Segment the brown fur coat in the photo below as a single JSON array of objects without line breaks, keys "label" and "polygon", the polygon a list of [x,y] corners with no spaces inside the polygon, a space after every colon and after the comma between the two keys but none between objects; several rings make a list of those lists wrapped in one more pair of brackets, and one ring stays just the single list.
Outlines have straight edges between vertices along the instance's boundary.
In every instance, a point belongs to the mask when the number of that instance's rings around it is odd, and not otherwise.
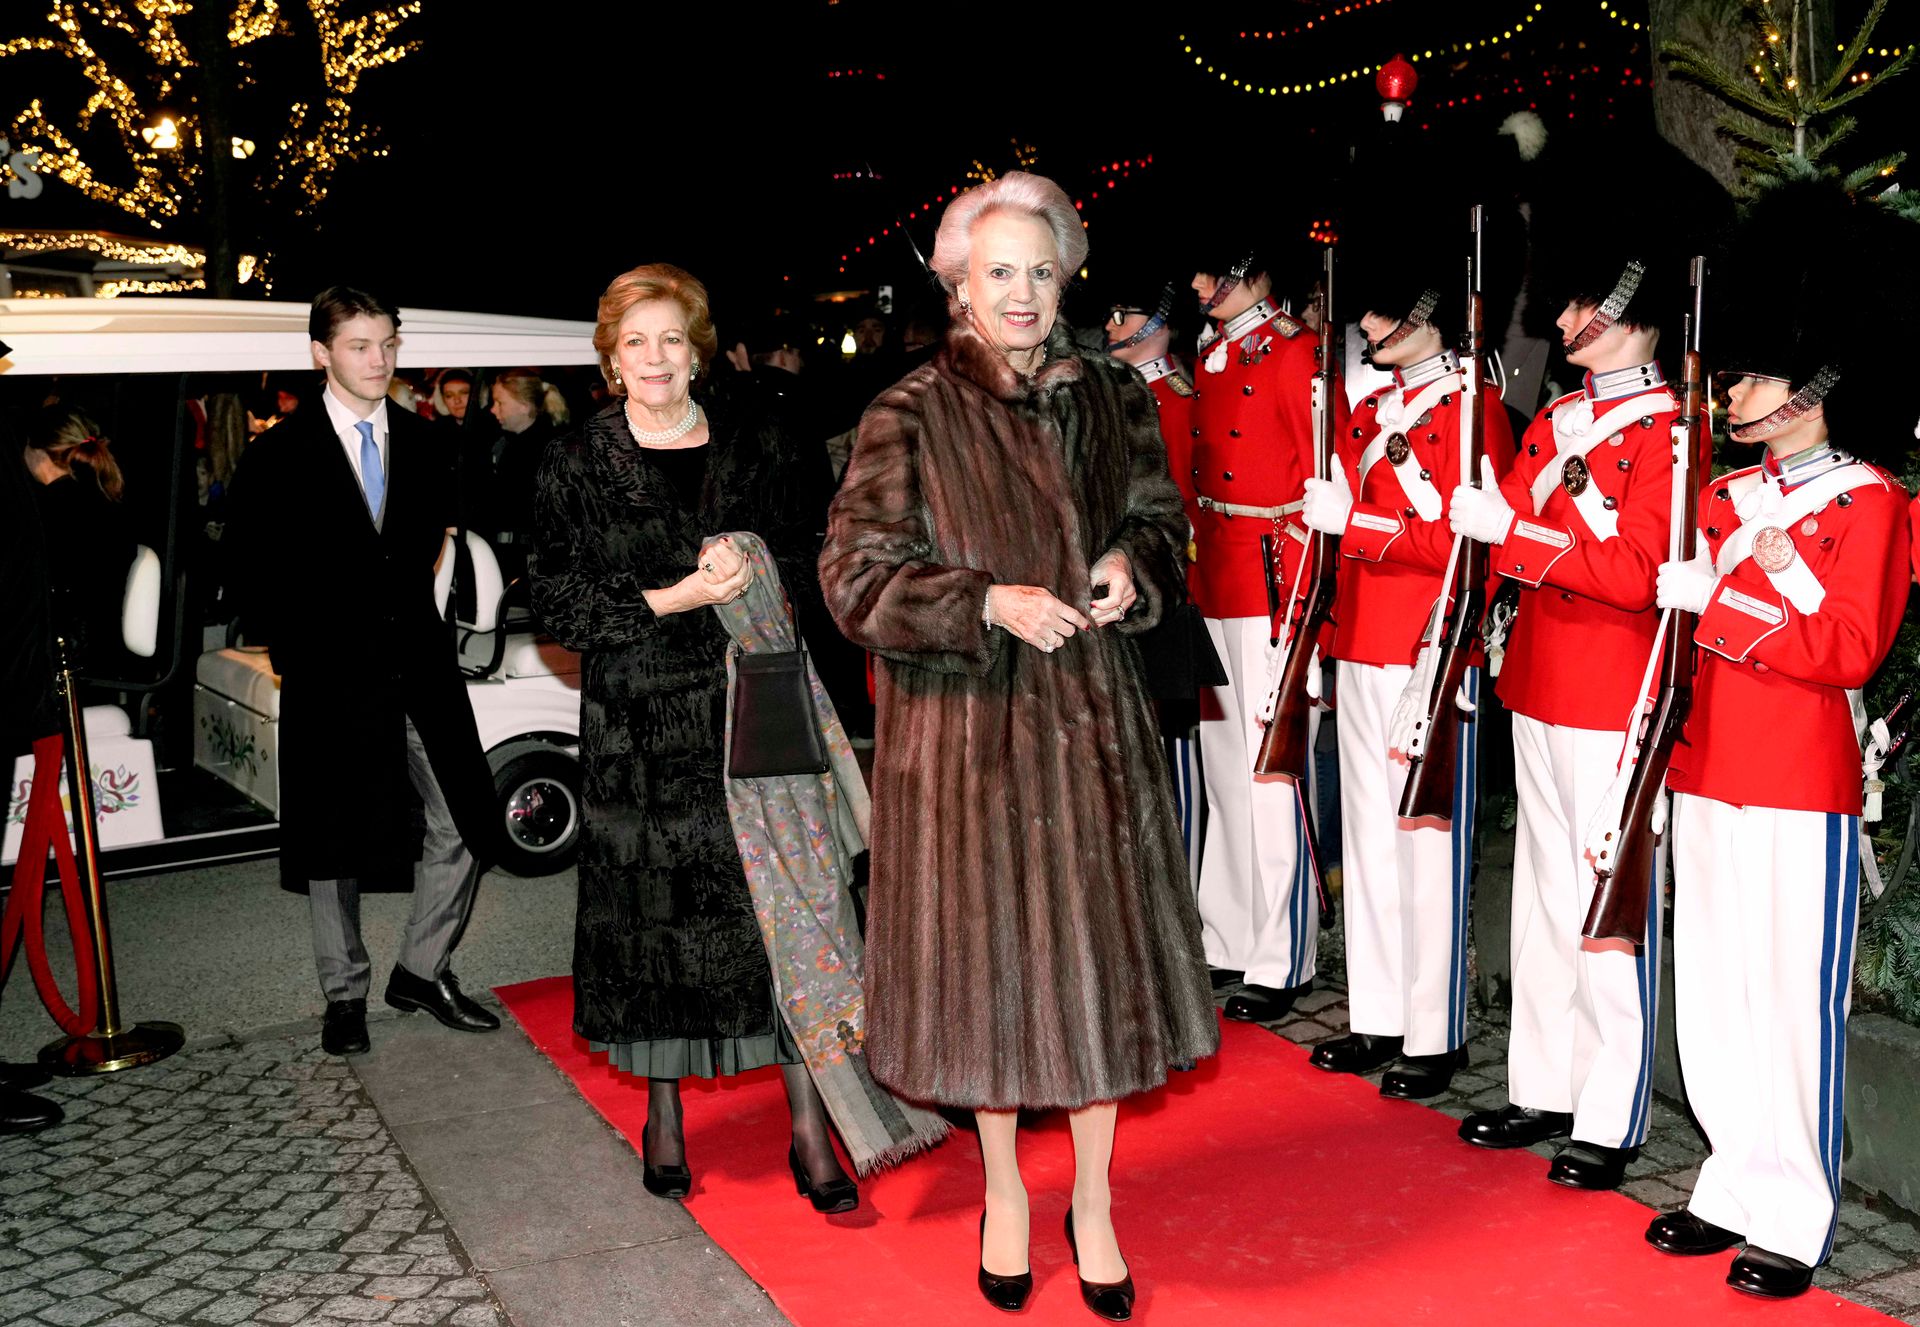
[{"label": "brown fur coat", "polygon": [[[910,1099],[974,1108],[1079,1107],[1158,1086],[1169,1066],[1215,1050],[1218,1028],[1164,759],[1130,635],[1151,627],[1181,596],[1186,525],[1149,390],[1129,367],[1076,349],[1057,325],[1042,370],[1025,379],[960,318],[940,355],[882,395],[864,415],[819,565],[828,606],[847,637],[879,655],[868,961],[868,1052],[874,1077]],[[1090,601],[1089,566],[1112,547],[1128,553],[1141,598],[1123,625],[1081,633],[1048,655],[981,621],[990,584],[1039,585],[1084,610]]]}]

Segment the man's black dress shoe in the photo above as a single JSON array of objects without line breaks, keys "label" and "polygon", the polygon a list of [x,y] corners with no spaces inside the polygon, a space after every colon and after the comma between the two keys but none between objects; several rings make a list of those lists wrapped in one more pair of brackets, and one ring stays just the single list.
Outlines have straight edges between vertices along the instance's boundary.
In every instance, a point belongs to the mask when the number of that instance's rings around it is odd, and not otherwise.
[{"label": "man's black dress shoe", "polygon": [[858,1191],[855,1182],[843,1176],[815,1186],[797,1154],[797,1148],[790,1145],[788,1160],[798,1193],[809,1200],[815,1211],[825,1214],[835,1214],[854,1210],[858,1205]]},{"label": "man's black dress shoe", "polygon": [[61,1123],[64,1117],[63,1107],[53,1101],[7,1087],[0,1087],[0,1134],[17,1134],[39,1131]]},{"label": "man's black dress shoe", "polygon": [[325,1053],[341,1056],[366,1053],[370,1048],[366,1020],[366,1001],[362,998],[328,1002],[323,1019],[322,1046]]},{"label": "man's black dress shoe", "polygon": [[1465,1117],[1458,1130],[1458,1137],[1471,1144],[1494,1149],[1520,1148],[1567,1135],[1571,1130],[1572,1116],[1566,1112],[1542,1111],[1510,1104],[1500,1109],[1475,1112]]},{"label": "man's black dress shoe", "polygon": [[1403,1038],[1354,1033],[1316,1046],[1308,1059],[1311,1066],[1328,1072],[1365,1074],[1391,1062],[1398,1056],[1403,1044]]},{"label": "man's black dress shoe", "polygon": [[[1095,1315],[1105,1320],[1119,1322],[1130,1320],[1136,1296],[1135,1288],[1130,1273],[1120,1281],[1108,1283],[1091,1282],[1082,1277],[1078,1279],[1084,1304]],[[1072,1211],[1070,1207],[1065,1216],[1065,1231],[1076,1270],[1079,1266]]]},{"label": "man's black dress shoe", "polygon": [[1419,1100],[1441,1095],[1450,1087],[1454,1073],[1468,1066],[1468,1051],[1464,1045],[1451,1051],[1426,1056],[1404,1056],[1382,1076],[1380,1095],[1394,1099]]},{"label": "man's black dress shoe", "polygon": [[1224,1008],[1225,1017],[1236,1021],[1265,1023],[1285,1017],[1291,1010],[1297,998],[1310,989],[1311,983],[1289,988],[1274,988],[1250,983],[1228,999]]},{"label": "man's black dress shoe", "polygon": [[0,1062],[0,1088],[26,1092],[49,1083],[51,1079],[50,1073],[36,1063],[10,1063]]},{"label": "man's black dress shoe", "polygon": [[1210,967],[1209,971],[1212,989],[1218,993],[1238,984],[1244,979],[1244,970],[1234,970]]},{"label": "man's black dress shoe", "polygon": [[484,1032],[498,1029],[500,1022],[497,1017],[464,995],[454,974],[449,969],[433,981],[420,978],[396,963],[385,992],[385,1001],[396,1009],[426,1011],[447,1027],[470,1032]]},{"label": "man's black dress shoe", "polygon": [[1550,1164],[1548,1175],[1550,1181],[1571,1188],[1595,1191],[1606,1191],[1617,1189],[1623,1178],[1627,1165],[1637,1153],[1637,1148],[1616,1148],[1575,1140],[1560,1151]]},{"label": "man's black dress shoe", "polygon": [[[1027,1304],[1033,1285],[1031,1269],[1024,1273],[1011,1276],[990,1273],[985,1266],[983,1253],[978,1273],[978,1285],[981,1293],[990,1305],[1005,1312],[1016,1313],[1023,1311]],[[981,1238],[983,1245],[986,1214],[983,1210],[981,1221]]]},{"label": "man's black dress shoe", "polygon": [[1790,1298],[1805,1292],[1812,1284],[1813,1268],[1796,1260],[1750,1245],[1732,1261],[1726,1281],[1734,1289],[1756,1296],[1770,1298]]},{"label": "man's black dress shoe", "polygon": [[1657,1216],[1646,1231],[1645,1238],[1648,1243],[1662,1252],[1678,1256],[1697,1256],[1718,1253],[1742,1243],[1743,1235],[1705,1221],[1685,1209]]}]

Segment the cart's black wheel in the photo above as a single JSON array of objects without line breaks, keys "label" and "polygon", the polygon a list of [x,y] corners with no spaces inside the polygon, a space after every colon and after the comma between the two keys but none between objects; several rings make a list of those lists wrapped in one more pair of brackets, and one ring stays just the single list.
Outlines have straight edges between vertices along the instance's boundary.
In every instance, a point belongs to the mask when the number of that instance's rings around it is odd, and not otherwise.
[{"label": "cart's black wheel", "polygon": [[533,750],[511,759],[495,773],[496,809],[501,818],[504,846],[500,866],[516,875],[531,877],[553,874],[571,865],[577,855],[583,819],[580,768],[576,760],[559,751]]}]

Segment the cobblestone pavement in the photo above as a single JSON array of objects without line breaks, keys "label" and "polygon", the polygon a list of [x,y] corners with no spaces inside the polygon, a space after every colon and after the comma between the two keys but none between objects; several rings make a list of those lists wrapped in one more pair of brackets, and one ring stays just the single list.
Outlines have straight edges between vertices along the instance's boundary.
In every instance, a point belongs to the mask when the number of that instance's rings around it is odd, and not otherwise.
[{"label": "cobblestone pavement", "polygon": [[[1911,1324],[1920,1324],[1920,1218],[1849,1185],[1844,1192],[1839,1233],[1831,1261],[1815,1273],[1816,1284]],[[1670,1210],[1683,1206],[1709,1150],[1687,1113],[1666,1099],[1655,1096],[1648,1141],[1628,1170],[1623,1193],[1654,1208]],[[1506,1105],[1507,1013],[1485,1007],[1475,998],[1470,1009],[1470,1068],[1457,1074],[1449,1093],[1424,1103],[1457,1120],[1471,1111]],[[1348,1014],[1344,986],[1324,974],[1340,972],[1338,931],[1322,933],[1320,987],[1302,998],[1288,1018],[1267,1026],[1303,1047],[1346,1034]],[[1530,1150],[1550,1158],[1558,1144],[1543,1144]],[[1377,1085],[1380,1073],[1368,1076]]]},{"label": "cobblestone pavement", "polygon": [[158,1065],[100,1078],[62,1081],[38,1092],[58,1098],[68,1113],[62,1126],[38,1134],[0,1139],[0,1323],[8,1327],[156,1327],[160,1324],[317,1323],[450,1324],[454,1327],[505,1327],[507,1320],[409,1166],[347,1063],[321,1053],[310,1031],[302,1036],[191,1048]]}]

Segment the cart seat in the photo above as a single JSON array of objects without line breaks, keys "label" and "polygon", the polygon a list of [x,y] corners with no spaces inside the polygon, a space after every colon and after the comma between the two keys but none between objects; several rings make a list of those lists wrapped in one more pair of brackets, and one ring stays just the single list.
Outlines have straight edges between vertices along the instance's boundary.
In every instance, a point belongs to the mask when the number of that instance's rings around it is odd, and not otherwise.
[{"label": "cart seat", "polygon": [[204,653],[198,658],[195,680],[209,691],[267,718],[278,719],[280,712],[280,686],[265,650],[228,648]]}]

